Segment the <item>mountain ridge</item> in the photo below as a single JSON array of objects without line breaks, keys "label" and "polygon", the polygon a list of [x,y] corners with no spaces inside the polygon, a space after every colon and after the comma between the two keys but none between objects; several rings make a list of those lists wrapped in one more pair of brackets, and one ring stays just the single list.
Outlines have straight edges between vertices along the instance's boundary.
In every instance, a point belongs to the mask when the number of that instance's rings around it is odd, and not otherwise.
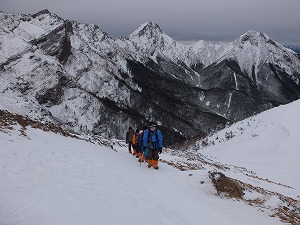
[{"label": "mountain ridge", "polygon": [[163,33],[157,24],[149,21],[143,24],[128,37],[115,40],[95,25],[79,23],[63,19],[45,10],[32,15],[23,15],[0,12],[2,29],[0,29],[1,50],[0,55],[1,108],[37,119],[55,122],[79,132],[90,132],[118,138],[122,138],[128,126],[140,127],[156,120],[166,137],[167,145],[199,135],[204,135],[217,128],[233,121],[240,120],[275,106],[288,103],[300,98],[299,80],[300,76],[300,60],[294,53],[269,38],[266,34],[250,31],[233,42],[225,43],[199,41],[191,45],[182,45]]}]

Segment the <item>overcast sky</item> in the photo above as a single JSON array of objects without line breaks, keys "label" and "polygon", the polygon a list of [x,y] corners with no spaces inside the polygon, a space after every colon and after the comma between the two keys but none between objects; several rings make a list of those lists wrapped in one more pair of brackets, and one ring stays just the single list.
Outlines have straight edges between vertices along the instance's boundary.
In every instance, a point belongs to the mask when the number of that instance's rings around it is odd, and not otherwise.
[{"label": "overcast sky", "polygon": [[43,9],[48,9],[51,13],[55,13],[62,18],[90,24],[96,24],[111,37],[116,38],[129,36],[140,25],[147,21],[152,21],[158,24],[165,34],[169,36],[173,39],[180,42],[194,42],[199,40],[214,41],[233,41],[244,33],[249,30],[254,30],[264,32],[271,36],[274,40],[283,44],[296,44],[300,45],[300,0],[0,0],[0,10],[8,12],[27,14],[33,14]]}]

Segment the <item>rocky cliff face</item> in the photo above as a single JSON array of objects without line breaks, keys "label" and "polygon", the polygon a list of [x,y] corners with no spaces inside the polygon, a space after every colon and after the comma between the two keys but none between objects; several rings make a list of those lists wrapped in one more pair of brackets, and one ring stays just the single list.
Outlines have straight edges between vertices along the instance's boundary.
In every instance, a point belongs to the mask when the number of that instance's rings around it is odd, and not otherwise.
[{"label": "rocky cliff face", "polygon": [[45,121],[52,121],[80,132],[92,132],[114,138],[124,138],[124,134],[128,126],[141,127],[151,121],[157,121],[165,137],[166,144],[171,144],[209,131],[232,121],[240,120],[280,104],[285,104],[300,98],[300,61],[296,54],[277,43],[264,33],[250,31],[230,43],[215,43],[200,41],[192,45],[182,45],[164,34],[157,24],[150,22],[143,24],[128,37],[117,40],[111,38],[95,25],[81,24],[74,21],[65,20],[45,10],[33,15],[23,15],[1,12],[0,43],[0,108]]}]

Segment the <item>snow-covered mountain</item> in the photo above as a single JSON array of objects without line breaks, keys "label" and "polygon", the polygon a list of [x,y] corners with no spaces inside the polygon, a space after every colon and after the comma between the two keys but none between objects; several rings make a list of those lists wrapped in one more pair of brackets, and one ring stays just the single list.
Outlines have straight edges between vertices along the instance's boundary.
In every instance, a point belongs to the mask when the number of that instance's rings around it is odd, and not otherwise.
[{"label": "snow-covered mountain", "polygon": [[166,138],[166,145],[210,131],[231,121],[240,120],[280,104],[285,104],[300,98],[300,61],[296,54],[277,43],[265,34],[250,30],[232,43],[217,43],[200,41],[192,45],[183,45],[173,40],[162,31],[157,24],[150,22],[143,24],[128,37],[115,40],[111,38],[96,25],[82,24],[72,21],[65,20],[51,13],[47,9],[33,15],[24,15],[0,12],[0,31],[0,108],[45,121],[52,121],[80,132],[91,132],[109,137],[123,138],[128,126],[140,127],[153,120],[157,121]]},{"label": "snow-covered mountain", "polygon": [[[199,140],[197,148],[187,145],[186,150],[164,149],[160,155],[159,170],[148,168],[146,163],[139,164],[136,158],[128,153],[128,149],[124,141],[117,140],[107,141],[87,135],[78,135],[69,133],[51,124],[43,124],[0,110],[0,177],[0,224],[29,225],[35,224],[46,225],[118,224],[129,225],[135,224],[210,225],[241,225],[266,224],[279,225],[287,224],[296,225],[300,223],[300,166],[299,135],[300,119],[298,113],[300,109],[300,100],[274,108],[234,124],[205,139]],[[240,193],[239,197],[235,195],[237,189]]]}]

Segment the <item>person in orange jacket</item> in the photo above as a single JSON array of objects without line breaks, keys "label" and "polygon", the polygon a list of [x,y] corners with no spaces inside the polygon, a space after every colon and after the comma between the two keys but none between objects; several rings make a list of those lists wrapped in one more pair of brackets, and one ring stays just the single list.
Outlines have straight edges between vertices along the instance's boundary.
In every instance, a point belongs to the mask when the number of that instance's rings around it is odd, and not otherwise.
[{"label": "person in orange jacket", "polygon": [[138,158],[139,158],[140,154],[138,141],[139,129],[137,129],[133,136],[132,140],[133,154],[134,155]]}]

